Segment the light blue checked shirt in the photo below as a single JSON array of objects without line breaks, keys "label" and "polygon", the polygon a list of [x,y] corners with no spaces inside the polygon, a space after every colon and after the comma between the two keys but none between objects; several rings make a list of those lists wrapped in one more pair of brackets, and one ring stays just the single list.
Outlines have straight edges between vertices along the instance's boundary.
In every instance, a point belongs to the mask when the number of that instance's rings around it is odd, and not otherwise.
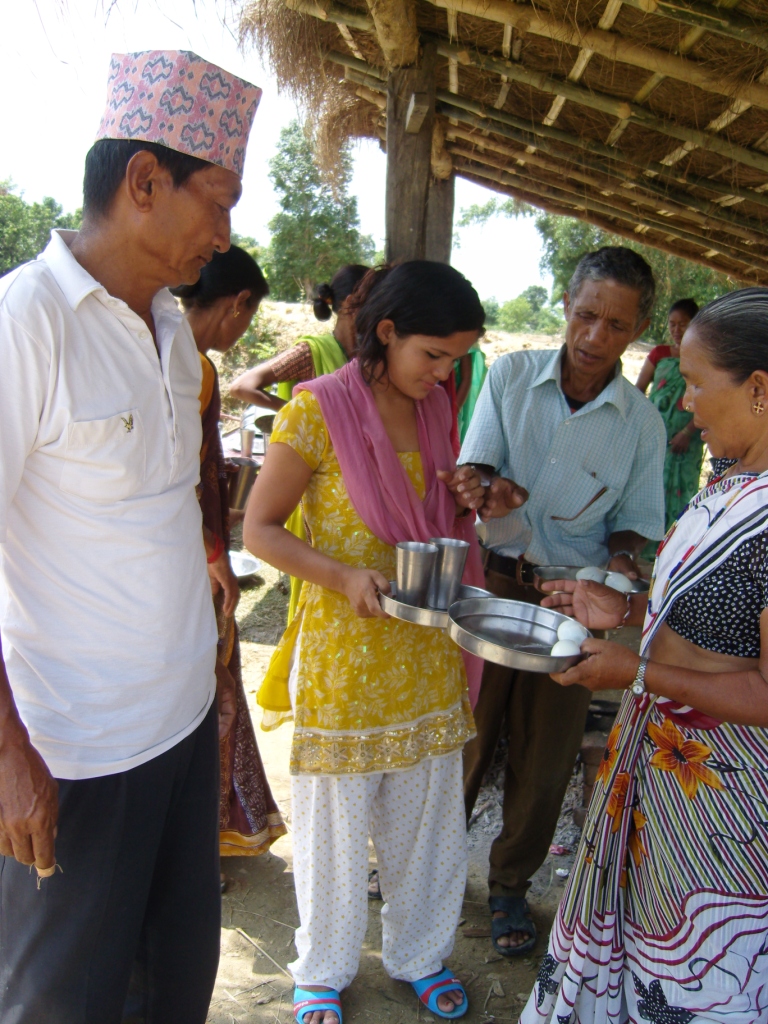
[{"label": "light blue checked shirt", "polygon": [[608,539],[614,532],[630,530],[654,541],[664,536],[663,468],[667,437],[659,411],[622,375],[619,363],[614,377],[598,396],[572,415],[561,387],[561,358],[564,348],[556,351],[528,351],[505,354],[490,367],[458,461],[493,465],[501,475],[528,489],[529,501],[503,518],[491,520],[486,527],[484,544],[500,554],[515,557],[524,555],[536,565],[604,566],[609,558]]}]

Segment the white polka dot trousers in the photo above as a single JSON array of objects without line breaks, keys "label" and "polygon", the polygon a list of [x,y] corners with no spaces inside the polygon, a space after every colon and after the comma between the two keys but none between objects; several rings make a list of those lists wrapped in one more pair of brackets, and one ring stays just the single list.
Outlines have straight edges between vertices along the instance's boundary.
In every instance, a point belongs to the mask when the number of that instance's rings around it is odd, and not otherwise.
[{"label": "white polka dot trousers", "polygon": [[342,991],[356,976],[367,923],[368,832],[376,849],[382,895],[383,965],[392,978],[411,982],[437,972],[452,950],[465,890],[467,858],[461,751],[448,755],[423,761],[414,768],[395,772],[334,776],[304,775],[292,776],[292,795],[294,870],[300,925],[295,938],[298,957],[289,967],[297,985],[324,985]]}]

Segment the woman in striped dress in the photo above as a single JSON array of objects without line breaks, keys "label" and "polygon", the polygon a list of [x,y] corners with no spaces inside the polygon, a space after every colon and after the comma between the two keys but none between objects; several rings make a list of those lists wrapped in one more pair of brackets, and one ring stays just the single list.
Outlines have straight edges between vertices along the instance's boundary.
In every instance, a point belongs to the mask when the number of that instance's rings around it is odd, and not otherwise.
[{"label": "woman in striped dress", "polygon": [[768,288],[752,288],[728,294],[705,307],[693,320],[682,342],[681,369],[687,384],[685,400],[714,455],[727,460],[727,471],[691,500],[659,549],[650,595],[626,597],[597,584],[556,582],[546,603],[597,629],[644,621],[641,657],[619,644],[589,639],[581,646],[585,659],[555,679],[564,685],[580,684],[593,691],[618,687],[628,688],[607,744],[575,865],[521,1024],[551,1019],[559,1024],[685,1024],[703,1022],[750,1024],[768,1021]]}]

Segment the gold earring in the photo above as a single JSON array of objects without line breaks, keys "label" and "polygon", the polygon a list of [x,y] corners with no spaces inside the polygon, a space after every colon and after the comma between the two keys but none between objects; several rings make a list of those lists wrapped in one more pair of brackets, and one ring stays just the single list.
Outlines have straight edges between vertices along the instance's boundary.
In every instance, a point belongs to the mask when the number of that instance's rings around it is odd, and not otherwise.
[{"label": "gold earring", "polygon": [[758,399],[752,406],[753,412],[757,415],[761,415],[765,411],[765,407],[762,400]]},{"label": "gold earring", "polygon": [[241,311],[237,309],[233,309],[232,313],[232,317],[235,318],[239,317]]},{"label": "gold earring", "polygon": [[692,406],[693,405],[689,404],[685,406],[685,411],[687,412],[691,412],[692,410]]}]

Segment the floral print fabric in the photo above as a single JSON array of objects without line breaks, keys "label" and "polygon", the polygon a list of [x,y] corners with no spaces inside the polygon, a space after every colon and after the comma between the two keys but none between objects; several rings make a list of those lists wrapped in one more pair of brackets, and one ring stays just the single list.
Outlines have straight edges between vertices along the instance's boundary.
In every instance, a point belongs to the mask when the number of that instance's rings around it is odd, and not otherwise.
[{"label": "floral print fabric", "polygon": [[[425,628],[394,619],[362,618],[355,615],[345,595],[305,582],[297,615],[280,644],[295,647],[300,635],[291,772],[327,774],[388,771],[411,767],[425,758],[459,750],[474,733],[461,651],[442,630]],[[315,548],[350,566],[380,570],[389,581],[395,578],[395,549],[375,536],[362,521],[350,501],[316,397],[302,391],[276,416],[271,442],[289,444],[314,471],[302,500],[305,519]],[[398,454],[420,498],[425,494],[419,451]]]}]

